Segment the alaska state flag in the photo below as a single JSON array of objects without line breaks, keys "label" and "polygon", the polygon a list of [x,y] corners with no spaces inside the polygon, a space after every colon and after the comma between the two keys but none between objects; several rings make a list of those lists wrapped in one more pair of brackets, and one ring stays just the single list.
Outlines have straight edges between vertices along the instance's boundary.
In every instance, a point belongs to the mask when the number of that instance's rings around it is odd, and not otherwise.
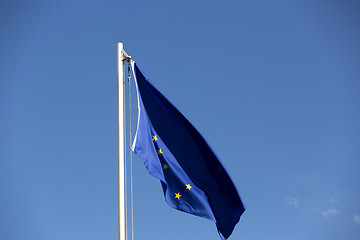
[{"label": "alaska state flag", "polygon": [[166,201],[173,208],[195,215],[209,219],[215,222],[219,233],[222,239],[227,239],[230,235],[245,209],[238,193],[231,179],[215,154],[201,135],[183,115],[156,89],[142,71],[141,71],[133,61],[132,66],[136,82],[139,112],[138,119],[138,126],[132,149],[144,162],[149,173],[156,178],[160,180]]}]

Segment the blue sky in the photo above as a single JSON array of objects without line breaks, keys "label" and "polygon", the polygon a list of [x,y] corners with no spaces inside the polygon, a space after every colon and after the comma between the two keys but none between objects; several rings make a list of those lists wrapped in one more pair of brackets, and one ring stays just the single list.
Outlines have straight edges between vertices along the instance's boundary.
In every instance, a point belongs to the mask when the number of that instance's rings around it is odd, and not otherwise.
[{"label": "blue sky", "polygon": [[[116,43],[122,41],[126,50],[162,93],[170,99],[197,128],[212,146],[233,179],[247,208],[230,239],[308,240],[337,239],[357,240],[360,236],[360,124],[360,28],[359,1],[287,1],[283,0],[225,1],[55,1],[0,1],[0,221],[0,239],[12,240],[29,239],[40,240],[117,239],[117,126],[116,103]],[[167,206],[163,198],[160,183],[148,174],[141,160],[134,155],[134,175],[135,239],[219,239],[215,225],[210,221],[176,211]],[[136,122],[136,112],[132,112],[133,130]],[[134,91],[132,101],[134,107],[136,102]]]}]

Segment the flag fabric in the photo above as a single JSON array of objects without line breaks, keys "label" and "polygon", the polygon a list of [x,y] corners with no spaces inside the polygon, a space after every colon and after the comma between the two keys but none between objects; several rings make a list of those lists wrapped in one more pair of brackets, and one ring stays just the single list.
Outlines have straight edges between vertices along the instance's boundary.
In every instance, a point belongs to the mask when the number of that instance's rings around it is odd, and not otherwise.
[{"label": "flag fabric", "polygon": [[228,174],[215,154],[201,135],[193,126],[153,85],[141,70],[132,62],[137,91],[139,113],[138,118],[138,126],[134,140],[132,150],[143,160],[148,171],[151,175],[160,180],[167,204],[176,209],[195,215],[209,219],[215,222],[221,238],[226,240],[230,235],[245,209],[237,190]]}]

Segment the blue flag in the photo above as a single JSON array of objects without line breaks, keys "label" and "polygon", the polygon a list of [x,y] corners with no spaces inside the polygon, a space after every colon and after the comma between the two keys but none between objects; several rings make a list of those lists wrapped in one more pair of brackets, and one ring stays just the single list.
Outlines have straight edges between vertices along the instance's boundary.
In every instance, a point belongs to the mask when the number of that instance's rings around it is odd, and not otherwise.
[{"label": "blue flag", "polygon": [[245,208],[233,183],[220,161],[201,135],[183,115],[156,89],[134,62],[132,63],[137,89],[139,110],[138,123],[138,128],[134,139],[133,150],[144,162],[149,173],[156,178],[160,180],[166,201],[173,208],[195,215],[209,219],[215,222],[221,238],[226,240],[230,235],[245,209]]}]

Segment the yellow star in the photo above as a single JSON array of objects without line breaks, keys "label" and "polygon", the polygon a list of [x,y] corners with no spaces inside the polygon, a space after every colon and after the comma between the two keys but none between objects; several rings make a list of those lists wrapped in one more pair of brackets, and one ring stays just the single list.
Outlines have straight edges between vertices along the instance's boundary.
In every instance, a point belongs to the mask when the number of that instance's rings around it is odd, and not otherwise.
[{"label": "yellow star", "polygon": [[190,184],[186,184],[186,190],[187,188],[190,192],[191,188],[192,188]]},{"label": "yellow star", "polygon": [[160,155],[163,153],[161,149],[157,150],[157,153]]},{"label": "yellow star", "polygon": [[175,195],[175,198],[180,199],[181,196],[180,193],[175,193],[176,197]]},{"label": "yellow star", "polygon": [[164,165],[163,163],[163,169],[166,170],[167,170],[169,166],[165,163]]},{"label": "yellow star", "polygon": [[152,140],[156,142],[158,139],[156,135],[155,134],[152,138]]}]

